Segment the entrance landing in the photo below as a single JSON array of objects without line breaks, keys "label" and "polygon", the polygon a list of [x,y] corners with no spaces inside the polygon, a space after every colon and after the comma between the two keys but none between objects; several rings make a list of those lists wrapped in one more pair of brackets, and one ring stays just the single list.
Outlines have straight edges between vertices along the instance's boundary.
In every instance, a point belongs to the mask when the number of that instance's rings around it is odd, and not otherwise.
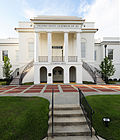
[{"label": "entrance landing", "polygon": [[82,92],[86,94],[89,93],[94,93],[92,94],[97,93],[95,94],[104,93],[115,93],[120,94],[120,85],[81,85],[77,84],[69,85],[62,84],[64,85],[57,84],[59,85],[55,84],[57,85],[28,85],[12,86],[1,86],[0,89],[0,95],[5,94],[9,94],[13,93],[14,94],[19,94],[23,93],[21,94],[34,93],[32,94],[36,93],[38,94],[45,93],[43,94],[51,93],[53,89],[55,93],[78,93],[78,88],[80,88]]}]

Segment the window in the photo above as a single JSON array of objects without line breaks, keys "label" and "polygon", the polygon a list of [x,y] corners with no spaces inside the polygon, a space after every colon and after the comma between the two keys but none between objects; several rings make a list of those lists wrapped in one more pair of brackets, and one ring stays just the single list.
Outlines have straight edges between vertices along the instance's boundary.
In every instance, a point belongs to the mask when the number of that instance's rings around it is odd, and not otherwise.
[{"label": "window", "polygon": [[96,62],[97,56],[97,51],[95,49],[94,54],[94,59]]},{"label": "window", "polygon": [[81,58],[85,58],[86,57],[86,53],[85,42],[81,42]]},{"label": "window", "polygon": [[52,49],[63,49],[63,46],[52,46]]},{"label": "window", "polygon": [[29,42],[28,45],[29,58],[29,59],[33,59],[34,55],[34,42]]},{"label": "window", "polygon": [[4,57],[7,56],[8,58],[8,50],[3,50],[2,53],[2,59],[4,62]]},{"label": "window", "polygon": [[113,60],[113,49],[108,49],[108,58],[112,60]]}]

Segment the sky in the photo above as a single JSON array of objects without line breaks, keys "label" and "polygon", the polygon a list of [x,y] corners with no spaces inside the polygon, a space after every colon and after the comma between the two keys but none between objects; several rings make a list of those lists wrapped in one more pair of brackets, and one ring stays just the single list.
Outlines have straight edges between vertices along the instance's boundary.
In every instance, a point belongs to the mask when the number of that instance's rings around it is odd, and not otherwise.
[{"label": "sky", "polygon": [[81,17],[87,21],[94,22],[95,22],[95,27],[99,29],[95,36],[95,38],[109,37],[120,37],[120,0],[0,0],[0,38],[11,38],[18,37],[18,33],[13,28],[18,27],[18,22],[21,21],[30,21],[30,18],[39,15],[55,15],[72,16],[76,16]]}]

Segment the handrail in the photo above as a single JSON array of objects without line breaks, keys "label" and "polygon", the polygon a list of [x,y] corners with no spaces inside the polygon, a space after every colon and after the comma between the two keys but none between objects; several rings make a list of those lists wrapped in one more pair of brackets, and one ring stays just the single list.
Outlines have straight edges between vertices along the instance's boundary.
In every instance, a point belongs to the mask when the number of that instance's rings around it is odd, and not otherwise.
[{"label": "handrail", "polygon": [[88,125],[91,132],[91,138],[92,136],[92,125],[93,127],[92,121],[92,117],[94,113],[94,111],[89,104],[86,99],[84,95],[80,89],[78,87],[79,95],[79,103],[82,109],[84,115],[86,119]]},{"label": "handrail", "polygon": [[101,81],[102,79],[104,83],[104,78],[105,80],[104,75],[102,75],[101,71],[95,67],[83,61],[82,60],[83,64],[82,65],[84,69],[86,69],[89,73],[93,79],[95,84],[96,82],[97,84],[97,79],[98,77],[101,78]]},{"label": "handrail", "polygon": [[33,61],[34,63],[33,59],[31,62],[29,62],[23,70],[20,76],[19,83],[20,84],[21,84],[23,79],[27,72],[33,65]]},{"label": "handrail", "polygon": [[82,63],[83,68],[87,70],[92,77],[95,83],[96,83],[96,77],[95,73],[90,66],[91,65],[89,65],[85,62],[83,60],[83,65]]},{"label": "handrail", "polygon": [[52,137],[54,137],[54,89],[52,89]]},{"label": "handrail", "polygon": [[77,56],[68,56],[68,62],[77,62]]},{"label": "handrail", "polygon": [[12,72],[11,77],[12,79],[19,75],[18,72],[19,74],[19,68],[16,68],[15,71]]}]

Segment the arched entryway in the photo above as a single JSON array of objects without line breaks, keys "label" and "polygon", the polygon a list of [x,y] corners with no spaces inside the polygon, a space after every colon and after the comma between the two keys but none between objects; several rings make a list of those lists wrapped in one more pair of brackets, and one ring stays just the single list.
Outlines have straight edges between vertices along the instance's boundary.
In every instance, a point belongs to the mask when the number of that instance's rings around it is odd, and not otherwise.
[{"label": "arched entryway", "polygon": [[72,82],[76,82],[76,68],[73,66],[71,66],[69,70],[69,81]]},{"label": "arched entryway", "polygon": [[40,70],[40,83],[47,83],[47,68],[45,67],[41,67]]},{"label": "arched entryway", "polygon": [[53,80],[54,84],[56,82],[62,82],[63,84],[64,80],[64,72],[63,68],[59,67],[55,67],[53,70]]}]

